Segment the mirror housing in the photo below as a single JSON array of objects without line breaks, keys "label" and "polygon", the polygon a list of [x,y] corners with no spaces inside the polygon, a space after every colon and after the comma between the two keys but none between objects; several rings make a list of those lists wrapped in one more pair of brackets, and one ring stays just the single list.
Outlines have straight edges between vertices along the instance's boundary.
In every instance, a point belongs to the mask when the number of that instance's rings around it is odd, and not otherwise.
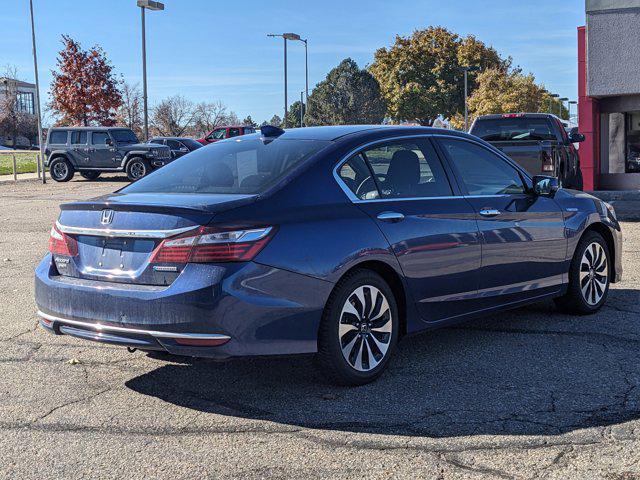
[{"label": "mirror housing", "polygon": [[556,177],[541,175],[535,175],[532,180],[533,180],[533,190],[536,195],[543,196],[553,197],[557,191],[561,188],[560,180]]},{"label": "mirror housing", "polygon": [[577,127],[575,127],[570,130],[569,136],[568,134],[569,142],[572,143],[580,143],[584,141],[585,141],[585,137],[583,134],[579,133]]}]

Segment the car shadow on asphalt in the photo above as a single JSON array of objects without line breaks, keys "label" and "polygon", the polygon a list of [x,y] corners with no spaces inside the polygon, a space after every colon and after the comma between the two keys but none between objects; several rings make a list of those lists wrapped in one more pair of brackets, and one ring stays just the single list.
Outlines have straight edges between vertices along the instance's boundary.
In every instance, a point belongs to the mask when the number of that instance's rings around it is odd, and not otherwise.
[{"label": "car shadow on asphalt", "polygon": [[386,373],[377,382],[361,387],[351,388],[330,386],[314,367],[312,357],[240,359],[224,363],[182,358],[126,382],[130,389],[192,410],[308,428],[413,436],[446,437],[472,435],[556,435],[587,427],[615,425],[640,417],[640,291],[617,289],[611,290],[607,306],[597,315],[582,317],[565,316],[556,312],[550,301],[481,320],[404,339]]}]

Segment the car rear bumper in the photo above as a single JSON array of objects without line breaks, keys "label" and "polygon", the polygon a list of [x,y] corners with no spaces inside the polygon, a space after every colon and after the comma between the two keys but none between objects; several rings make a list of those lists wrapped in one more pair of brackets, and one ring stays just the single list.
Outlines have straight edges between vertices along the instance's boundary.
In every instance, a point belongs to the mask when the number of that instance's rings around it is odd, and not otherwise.
[{"label": "car rear bumper", "polygon": [[60,276],[47,255],[36,269],[35,281],[36,301],[42,326],[50,332],[69,335],[89,340],[148,350],[159,350],[180,355],[221,358],[234,356],[309,353],[317,351],[317,332],[324,305],[334,284],[328,282],[251,262],[222,265],[202,264],[189,264],[170,286],[133,285]]}]

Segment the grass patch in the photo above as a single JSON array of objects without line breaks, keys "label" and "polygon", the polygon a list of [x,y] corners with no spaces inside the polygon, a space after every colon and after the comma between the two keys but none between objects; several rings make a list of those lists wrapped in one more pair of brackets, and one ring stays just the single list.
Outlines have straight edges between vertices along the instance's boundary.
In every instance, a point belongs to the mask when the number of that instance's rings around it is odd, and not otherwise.
[{"label": "grass patch", "polygon": [[[33,173],[37,172],[36,158],[39,152],[35,151],[26,151],[26,152],[15,153],[17,172],[20,173]],[[0,175],[13,175],[13,165],[12,154],[0,153]]]}]

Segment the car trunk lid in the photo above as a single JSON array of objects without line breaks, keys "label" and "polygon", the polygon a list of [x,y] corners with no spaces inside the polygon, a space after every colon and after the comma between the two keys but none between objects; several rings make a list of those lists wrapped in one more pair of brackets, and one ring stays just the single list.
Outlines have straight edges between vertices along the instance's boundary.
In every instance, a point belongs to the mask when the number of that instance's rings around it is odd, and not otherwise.
[{"label": "car trunk lid", "polygon": [[72,257],[53,255],[56,266],[61,275],[93,280],[151,285],[170,285],[178,276],[186,265],[174,263],[151,264],[153,253],[162,240],[186,233],[210,222],[216,213],[255,201],[256,195],[199,195],[116,194],[87,201],[62,205],[57,228],[77,243],[77,254]]}]

